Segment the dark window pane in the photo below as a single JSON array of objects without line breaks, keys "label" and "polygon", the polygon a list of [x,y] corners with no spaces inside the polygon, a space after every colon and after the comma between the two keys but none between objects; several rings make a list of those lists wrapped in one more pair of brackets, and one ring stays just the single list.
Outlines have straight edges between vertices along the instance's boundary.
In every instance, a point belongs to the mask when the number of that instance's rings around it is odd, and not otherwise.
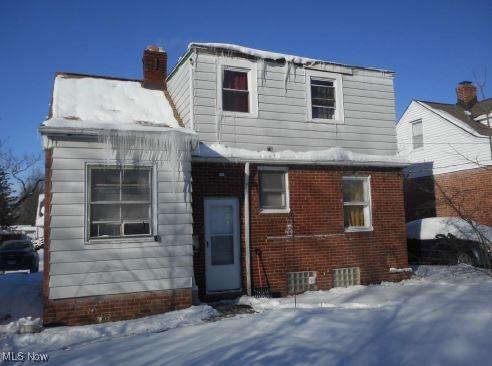
[{"label": "dark window pane", "polygon": [[343,196],[344,202],[365,202],[364,191],[364,181],[360,180],[343,180]]},{"label": "dark window pane", "polygon": [[275,172],[277,171],[261,171],[260,174],[260,186],[263,188],[271,188],[283,190],[285,182],[285,172],[281,171]]},{"label": "dark window pane", "polygon": [[244,90],[248,91],[248,81],[247,72],[234,71],[230,70],[224,70],[223,81],[223,88],[227,89]]},{"label": "dark window pane", "polygon": [[91,224],[90,229],[90,236],[93,237],[101,237],[108,236],[112,237],[117,236],[121,236],[121,231],[120,233],[121,228],[120,224],[113,224],[105,223],[103,224]]},{"label": "dark window pane", "polygon": [[311,85],[323,86],[328,87],[333,87],[334,85],[333,81],[320,79],[311,79]]},{"label": "dark window pane", "polygon": [[334,108],[324,107],[319,107],[313,106],[312,109],[312,116],[313,118],[324,119],[332,119],[334,118],[335,110]]},{"label": "dark window pane", "polygon": [[127,235],[142,235],[149,234],[150,232],[150,226],[148,222],[144,222],[140,223],[128,223],[124,224],[124,234]]},{"label": "dark window pane", "polygon": [[120,204],[91,204],[91,222],[98,221],[120,221]]},{"label": "dark window pane", "polygon": [[328,99],[312,98],[312,105],[315,106],[319,106],[326,107],[335,108],[335,101],[333,100]]},{"label": "dark window pane", "polygon": [[318,98],[335,99],[334,88],[332,87],[320,87],[312,85],[311,86],[311,94],[312,98]]},{"label": "dark window pane", "polygon": [[120,182],[120,170],[118,169],[92,169],[91,172],[91,185],[106,184],[119,184]]},{"label": "dark window pane", "polygon": [[249,113],[249,92],[232,91],[228,90],[223,90],[223,110],[226,111],[244,112]]},{"label": "dark window pane", "polygon": [[234,240],[233,236],[211,236],[211,265],[223,265],[234,264]]},{"label": "dark window pane", "polygon": [[92,202],[105,201],[120,201],[120,190],[118,186],[93,186],[92,189],[91,198]]},{"label": "dark window pane", "polygon": [[127,169],[122,172],[123,185],[124,184],[134,184],[145,185],[149,184],[149,170],[147,169]]},{"label": "dark window pane", "polygon": [[122,201],[150,201],[150,190],[148,186],[132,186],[128,187],[122,187]]},{"label": "dark window pane", "polygon": [[121,210],[122,220],[149,220],[150,216],[150,204],[121,204]]}]

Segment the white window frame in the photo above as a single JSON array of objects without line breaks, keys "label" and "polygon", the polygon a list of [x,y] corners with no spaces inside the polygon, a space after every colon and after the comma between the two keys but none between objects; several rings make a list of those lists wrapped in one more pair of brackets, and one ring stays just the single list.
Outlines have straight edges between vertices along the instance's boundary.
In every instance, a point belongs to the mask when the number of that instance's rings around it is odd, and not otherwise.
[{"label": "white window frame", "polygon": [[[217,104],[218,112],[225,116],[240,117],[245,117],[258,118],[258,99],[257,76],[257,63],[246,59],[233,59],[218,57],[217,72],[217,87],[216,85],[217,93]],[[223,108],[222,87],[224,70],[247,72],[248,80],[249,104],[249,112],[224,111]]]},{"label": "white window frame", "polygon": [[[288,167],[286,167],[258,166],[258,191],[259,195],[258,196],[260,209],[260,213],[268,214],[273,213],[290,213],[290,200],[288,171]],[[284,183],[285,191],[285,208],[261,208],[261,192],[260,179],[259,174],[263,171],[283,172],[285,181]]]},{"label": "white window frame", "polygon": [[[306,69],[305,73],[306,83],[306,90],[307,112],[307,120],[311,122],[331,123],[338,124],[344,124],[343,95],[342,76],[341,74],[322,71]],[[323,79],[329,81],[333,81],[335,89],[335,114],[333,119],[329,119],[313,118],[312,114],[311,91],[311,78],[318,79]]]},{"label": "white window frame", "polygon": [[[411,147],[413,151],[418,150],[420,150],[424,148],[424,134],[423,123],[422,119],[418,119],[420,120],[417,120],[410,122],[410,127],[411,143]],[[414,147],[414,132],[413,134],[414,125],[416,125],[417,124],[421,124],[422,128],[422,146],[418,147]]]},{"label": "white window frame", "polygon": [[[342,176],[342,192],[343,210],[343,214],[344,226],[345,232],[354,232],[369,231],[373,231],[372,220],[372,202],[371,185],[371,181],[370,176]],[[366,201],[360,202],[345,202],[343,199],[343,181],[349,181],[347,180],[358,181],[364,181],[364,194],[367,195]],[[353,226],[345,227],[345,206],[364,206],[364,216],[365,226]]]},{"label": "white window frame", "polygon": [[85,244],[123,243],[148,242],[153,236],[155,241],[157,230],[157,209],[156,205],[157,189],[157,173],[155,165],[148,164],[135,166],[131,165],[125,166],[125,169],[150,169],[150,175],[150,234],[143,234],[123,236],[113,237],[90,237],[90,206],[91,202],[90,197],[91,191],[90,170],[93,168],[122,169],[121,165],[116,164],[106,165],[98,162],[90,163],[91,162],[85,164],[84,200],[84,214],[85,218],[84,239]]}]

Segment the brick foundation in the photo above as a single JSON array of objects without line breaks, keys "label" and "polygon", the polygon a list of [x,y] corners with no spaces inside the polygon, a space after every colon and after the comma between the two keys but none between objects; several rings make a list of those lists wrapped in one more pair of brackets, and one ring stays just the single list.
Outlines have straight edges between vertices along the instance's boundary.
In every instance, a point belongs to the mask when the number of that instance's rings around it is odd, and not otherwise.
[{"label": "brick foundation", "polygon": [[[406,217],[407,221],[428,217],[441,216],[459,216],[456,209],[463,213],[465,217],[469,217],[483,224],[492,226],[492,169],[479,168],[475,169],[406,180],[405,183],[405,195]],[[447,198],[451,198],[451,204]]]},{"label": "brick foundation", "polygon": [[[386,280],[398,280],[408,275],[389,274],[389,267],[403,268],[408,266],[404,220],[403,187],[402,176],[399,170],[368,169],[362,170],[347,170],[341,167],[323,167],[289,166],[290,214],[260,214],[257,167],[252,165],[250,176],[250,237],[251,253],[257,248],[261,249],[269,281],[273,291],[283,295],[287,294],[286,273],[293,271],[317,271],[318,289],[330,289],[333,283],[333,268],[360,266],[362,284],[376,283]],[[205,286],[205,271],[203,202],[205,197],[237,197],[240,203],[241,249],[244,254],[243,196],[244,166],[239,164],[192,163],[194,232],[200,243],[198,252],[194,256],[195,279],[199,288],[199,296],[206,301]],[[343,225],[342,176],[351,174],[371,175],[373,232],[345,233]],[[256,256],[252,254],[252,287],[259,286],[259,280]],[[243,286],[245,290],[245,259],[241,256]],[[292,228],[293,236],[286,235],[286,228]]]},{"label": "brick foundation", "polygon": [[112,295],[54,300],[45,299],[44,304],[43,322],[44,326],[67,325],[79,325],[131,319],[141,317],[163,313],[169,311],[181,309],[191,306],[192,298],[191,289],[180,289],[176,290],[155,291]]}]

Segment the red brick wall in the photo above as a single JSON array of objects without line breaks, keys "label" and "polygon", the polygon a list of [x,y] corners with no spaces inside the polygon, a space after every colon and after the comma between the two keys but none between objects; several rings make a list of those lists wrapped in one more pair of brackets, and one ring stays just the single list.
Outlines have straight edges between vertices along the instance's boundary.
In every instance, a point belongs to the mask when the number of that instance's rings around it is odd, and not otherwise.
[{"label": "red brick wall", "polygon": [[[347,170],[340,168],[289,166],[290,214],[261,214],[259,205],[258,178],[256,166],[251,166],[250,183],[250,229],[252,261],[252,287],[259,286],[259,279],[255,249],[259,248],[262,252],[269,281],[273,291],[286,295],[286,272],[314,270],[318,275],[318,289],[331,289],[333,281],[332,270],[336,268],[356,266],[360,267],[362,284],[375,283],[385,280],[393,280],[399,277],[388,272],[390,266],[399,268],[408,266],[405,233],[402,177],[399,170]],[[195,255],[195,276],[202,299],[204,294],[203,198],[209,196],[237,196],[241,203],[241,247],[244,254],[243,199],[244,165],[224,164],[194,163],[192,167],[194,229],[200,240],[200,250]],[[371,175],[373,232],[345,233],[343,226],[342,175],[355,174]],[[289,225],[293,231],[293,236],[285,235]],[[242,258],[243,286],[245,277],[244,258]],[[218,172],[225,173],[224,177],[219,177]]]},{"label": "red brick wall", "polygon": [[176,290],[154,291],[100,296],[53,300],[45,299],[44,306],[43,322],[45,326],[64,325],[77,325],[97,323],[130,319],[163,313],[169,311],[186,308],[191,305],[192,298],[191,289],[180,289]]},{"label": "red brick wall", "polygon": [[[492,169],[478,168],[469,170],[437,175],[435,176],[407,180],[405,183],[406,188],[405,203],[407,211],[407,221],[424,217],[441,216],[459,216],[457,210],[466,216],[486,225],[492,226]],[[422,212],[419,208],[433,206],[434,215]],[[433,191],[433,195],[427,196],[421,194],[422,190],[429,192]]]}]

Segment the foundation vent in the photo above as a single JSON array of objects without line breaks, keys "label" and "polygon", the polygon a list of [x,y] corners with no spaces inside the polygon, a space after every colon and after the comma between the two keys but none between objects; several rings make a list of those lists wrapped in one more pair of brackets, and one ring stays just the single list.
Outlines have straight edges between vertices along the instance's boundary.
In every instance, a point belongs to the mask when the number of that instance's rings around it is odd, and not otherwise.
[{"label": "foundation vent", "polygon": [[304,271],[302,272],[287,272],[287,285],[288,293],[293,294],[301,293],[307,291],[313,291],[317,290],[316,277],[316,271]]},{"label": "foundation vent", "polygon": [[345,287],[357,285],[360,285],[360,267],[351,267],[349,268],[342,268],[334,269],[334,287]]}]

